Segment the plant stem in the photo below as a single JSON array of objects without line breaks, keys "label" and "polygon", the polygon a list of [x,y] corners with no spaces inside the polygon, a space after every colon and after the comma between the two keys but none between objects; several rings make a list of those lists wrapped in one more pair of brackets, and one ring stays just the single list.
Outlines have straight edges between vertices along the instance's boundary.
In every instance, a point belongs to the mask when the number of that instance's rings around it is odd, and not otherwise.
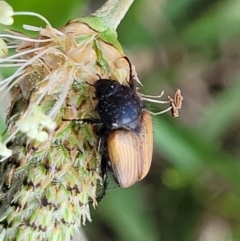
[{"label": "plant stem", "polygon": [[123,18],[127,12],[134,0],[108,0],[102,7],[97,10],[96,11],[92,16],[101,17],[106,25],[107,25],[112,28],[116,29]]}]

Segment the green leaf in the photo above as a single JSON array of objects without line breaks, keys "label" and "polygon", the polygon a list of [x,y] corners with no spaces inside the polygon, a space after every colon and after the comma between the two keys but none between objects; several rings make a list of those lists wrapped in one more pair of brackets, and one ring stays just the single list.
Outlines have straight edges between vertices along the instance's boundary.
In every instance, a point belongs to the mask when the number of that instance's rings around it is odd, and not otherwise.
[{"label": "green leaf", "polygon": [[97,62],[102,69],[108,74],[110,73],[110,69],[108,63],[103,56],[103,53],[100,46],[98,44],[97,40],[95,40],[94,43],[95,50],[97,54]]},{"label": "green leaf", "polygon": [[81,22],[85,23],[91,27],[93,29],[98,32],[100,37],[103,41],[112,45],[116,48],[123,54],[123,50],[121,45],[117,39],[117,33],[115,29],[111,28],[104,22],[102,18],[98,17],[86,17],[82,18],[79,18],[75,19],[72,21],[70,22]]},{"label": "green leaf", "polygon": [[108,29],[100,33],[100,37],[103,41],[112,45],[116,48],[117,48],[120,53],[123,54],[124,54],[123,50],[121,45],[117,39],[117,35],[115,30],[113,29]]}]

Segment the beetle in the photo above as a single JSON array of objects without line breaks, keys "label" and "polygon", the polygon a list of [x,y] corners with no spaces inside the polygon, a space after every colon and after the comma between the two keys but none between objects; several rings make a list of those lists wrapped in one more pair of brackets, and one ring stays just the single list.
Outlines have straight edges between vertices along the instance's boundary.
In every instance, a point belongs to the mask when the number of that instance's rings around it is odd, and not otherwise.
[{"label": "beetle", "polygon": [[[106,150],[106,152],[103,156],[102,165],[106,162],[108,166],[113,172],[116,180],[120,187],[125,188],[132,186],[136,182],[142,180],[148,173],[151,165],[153,149],[153,131],[151,114],[161,114],[171,109],[173,117],[178,117],[178,110],[181,108],[182,100],[181,92],[178,88],[173,99],[169,96],[169,101],[161,101],[155,99],[161,97],[163,93],[160,96],[138,95],[136,91],[136,80],[132,72],[132,68],[130,60],[125,55],[125,58],[129,66],[129,78],[126,85],[122,85],[118,81],[109,79],[102,79],[99,75],[99,79],[92,85],[95,89],[95,96],[98,102],[95,109],[98,113],[100,119],[97,123],[102,122],[103,126],[101,135],[103,140],[103,146]],[[157,113],[153,113],[145,109],[143,105],[143,100],[157,103],[170,104],[169,108],[163,111]]]},{"label": "beetle", "polygon": [[132,73],[132,69],[131,64],[128,58],[124,57],[127,61],[129,65],[129,79],[127,85],[121,85],[118,81],[107,79],[100,79],[96,81],[94,85],[96,98],[98,101],[96,108],[103,126],[104,143],[107,153],[103,158],[107,159],[108,165],[113,172],[116,180],[120,187],[125,188],[132,186],[135,182],[144,178],[147,174],[150,168],[151,164],[153,148],[153,135],[151,114],[146,110],[144,109],[142,101],[136,92],[136,81]]}]

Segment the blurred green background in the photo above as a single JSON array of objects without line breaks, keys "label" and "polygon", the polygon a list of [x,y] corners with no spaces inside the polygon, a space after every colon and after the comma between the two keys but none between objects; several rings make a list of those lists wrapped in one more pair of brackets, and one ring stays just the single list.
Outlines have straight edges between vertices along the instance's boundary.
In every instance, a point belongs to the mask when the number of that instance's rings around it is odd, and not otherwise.
[{"label": "blurred green background", "polygon": [[[154,153],[152,166],[148,175],[143,181],[128,189],[109,190],[106,196],[99,204],[96,210],[91,211],[93,221],[83,228],[89,241],[130,241],[240,241],[240,90],[240,0],[137,0],[133,4],[118,29],[119,39],[127,55],[135,66],[140,80],[145,85],[139,90],[146,94],[156,95],[165,90],[165,98],[173,93],[176,88],[180,88],[184,97],[183,107],[178,118],[172,118],[170,113],[154,117]],[[30,10],[43,14],[56,27],[60,27],[74,17],[83,16],[95,11],[105,1],[61,0],[43,0],[39,1],[25,0],[10,0],[15,10]],[[15,20],[15,28],[19,30],[22,23],[29,23],[23,17],[17,16]],[[151,105],[150,109],[155,111],[163,109],[165,106]],[[31,18],[31,25],[40,25],[43,23]]]}]

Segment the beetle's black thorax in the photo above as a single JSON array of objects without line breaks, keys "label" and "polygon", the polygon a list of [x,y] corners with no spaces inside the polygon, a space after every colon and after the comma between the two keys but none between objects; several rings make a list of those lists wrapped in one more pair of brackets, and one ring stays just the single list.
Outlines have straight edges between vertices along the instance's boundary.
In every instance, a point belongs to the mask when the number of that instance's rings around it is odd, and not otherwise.
[{"label": "beetle's black thorax", "polygon": [[104,126],[108,129],[116,129],[123,128],[130,129],[134,131],[138,132],[139,126],[139,118],[142,112],[143,107],[142,103],[140,99],[137,95],[135,89],[124,85],[122,85],[118,82],[114,80],[104,79],[99,79],[94,85],[96,90],[95,94],[98,101],[96,108],[97,111]]}]

